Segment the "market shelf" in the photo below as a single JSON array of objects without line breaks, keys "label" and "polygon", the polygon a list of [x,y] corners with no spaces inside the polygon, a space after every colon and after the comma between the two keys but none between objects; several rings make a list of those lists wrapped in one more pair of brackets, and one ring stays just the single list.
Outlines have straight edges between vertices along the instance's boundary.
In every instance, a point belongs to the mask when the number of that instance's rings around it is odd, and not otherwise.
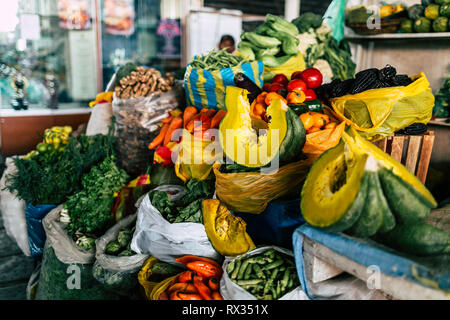
[{"label": "market shelf", "polygon": [[393,39],[397,40],[418,39],[450,39],[450,32],[443,32],[441,33],[436,32],[432,33],[389,33],[374,35],[370,35],[348,34],[344,37],[349,40],[366,40],[364,39],[371,40],[388,40]]}]

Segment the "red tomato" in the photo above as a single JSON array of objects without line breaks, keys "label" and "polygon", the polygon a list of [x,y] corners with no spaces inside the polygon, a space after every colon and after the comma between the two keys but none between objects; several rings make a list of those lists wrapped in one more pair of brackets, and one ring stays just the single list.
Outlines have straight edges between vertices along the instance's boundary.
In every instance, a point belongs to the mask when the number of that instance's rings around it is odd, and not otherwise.
[{"label": "red tomato", "polygon": [[321,73],[318,69],[314,68],[309,68],[304,70],[301,74],[301,78],[306,84],[308,88],[313,89],[319,87],[322,83],[323,78]]},{"label": "red tomato", "polygon": [[269,92],[275,92],[279,90],[284,89],[284,86],[282,84],[278,83],[272,83],[269,88],[268,91]]},{"label": "red tomato", "polygon": [[279,83],[285,86],[289,81],[287,77],[283,74],[278,74],[274,76],[271,82],[272,83]]},{"label": "red tomato", "polygon": [[271,85],[270,83],[267,83],[263,85],[262,90],[268,92],[269,92],[269,89]]},{"label": "red tomato", "polygon": [[307,89],[305,92],[305,97],[306,95],[305,101],[308,101],[317,99],[317,96],[314,90],[312,89]]},{"label": "red tomato", "polygon": [[299,71],[295,71],[297,72],[292,73],[291,78],[291,80],[297,79],[301,79],[301,73],[303,72]]},{"label": "red tomato", "polygon": [[287,91],[290,92],[294,90],[296,90],[305,91],[307,88],[306,83],[302,80],[298,79],[294,79],[289,82],[287,86]]}]

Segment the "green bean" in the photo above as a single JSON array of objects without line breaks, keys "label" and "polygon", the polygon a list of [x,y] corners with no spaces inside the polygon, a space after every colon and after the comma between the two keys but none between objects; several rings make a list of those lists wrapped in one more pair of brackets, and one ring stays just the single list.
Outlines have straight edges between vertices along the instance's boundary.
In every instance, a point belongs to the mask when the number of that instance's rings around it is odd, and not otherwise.
[{"label": "green bean", "polygon": [[231,279],[236,279],[236,278],[238,275],[238,273],[240,269],[241,264],[241,260],[240,259],[236,259],[236,265],[233,272],[231,276]]},{"label": "green bean", "polygon": [[238,284],[240,286],[257,285],[263,282],[263,280],[261,279],[254,279],[252,280],[236,280],[236,284]]},{"label": "green bean", "polygon": [[249,262],[247,261],[249,260],[244,260],[241,265],[239,270],[237,278],[239,279],[243,279],[245,274],[245,271]]},{"label": "green bean", "polygon": [[245,280],[249,279],[252,271],[252,263],[248,262],[247,267],[244,274],[244,278]]},{"label": "green bean", "polygon": [[227,272],[228,274],[232,274],[233,271],[235,267],[235,260],[233,260],[228,264],[227,268]]},{"label": "green bean", "polygon": [[265,270],[268,270],[276,268],[284,263],[282,259],[278,259],[280,260],[277,260],[269,264],[262,268]]},{"label": "green bean", "polygon": [[253,267],[254,271],[255,269],[256,274],[258,277],[266,279],[267,278],[265,274],[263,272],[261,268],[258,264],[254,264]]}]

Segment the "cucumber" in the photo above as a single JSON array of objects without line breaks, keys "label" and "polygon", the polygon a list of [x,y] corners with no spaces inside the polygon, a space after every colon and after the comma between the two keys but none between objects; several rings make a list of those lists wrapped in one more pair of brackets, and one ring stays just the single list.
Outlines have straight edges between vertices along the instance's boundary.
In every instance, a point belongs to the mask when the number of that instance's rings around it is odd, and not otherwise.
[{"label": "cucumber", "polygon": [[169,276],[177,274],[183,271],[184,269],[181,268],[164,262],[158,262],[154,264],[152,268],[152,273],[153,273],[161,275],[165,275]]},{"label": "cucumber", "polygon": [[415,255],[423,256],[436,255],[450,252],[450,235],[444,231],[431,225],[425,224],[402,225],[398,224],[394,229],[386,233],[380,234],[382,233],[377,234],[373,239],[397,250],[403,252]]},{"label": "cucumber", "polygon": [[398,223],[403,224],[415,224],[424,222],[430,212],[430,208],[426,205],[410,190],[408,185],[400,178],[396,176],[393,172],[385,168],[378,171],[383,191],[388,201],[390,209],[392,210]]}]

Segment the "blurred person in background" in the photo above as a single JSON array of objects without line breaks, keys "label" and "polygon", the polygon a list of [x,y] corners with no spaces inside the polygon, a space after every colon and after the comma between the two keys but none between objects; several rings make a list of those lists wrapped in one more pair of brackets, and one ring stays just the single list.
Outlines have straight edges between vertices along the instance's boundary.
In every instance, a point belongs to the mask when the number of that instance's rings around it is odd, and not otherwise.
[{"label": "blurred person in background", "polygon": [[219,50],[223,49],[224,48],[228,48],[225,50],[229,53],[233,53],[235,50],[235,41],[232,35],[226,34],[221,37],[219,44]]}]

